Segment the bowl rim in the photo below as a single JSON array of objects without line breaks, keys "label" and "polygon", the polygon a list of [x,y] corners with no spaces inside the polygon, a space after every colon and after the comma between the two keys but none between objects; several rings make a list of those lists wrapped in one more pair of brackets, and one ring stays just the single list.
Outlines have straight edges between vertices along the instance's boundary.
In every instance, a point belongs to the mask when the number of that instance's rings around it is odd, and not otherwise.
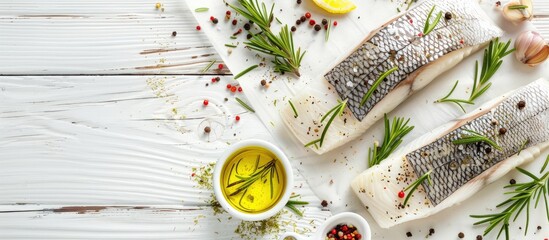
[{"label": "bowl rim", "polygon": [[354,225],[361,233],[363,240],[371,240],[371,229],[368,223],[365,218],[358,214],[353,212],[342,212],[328,218],[319,229],[320,237],[327,233],[327,231],[341,223],[350,224]]},{"label": "bowl rim", "polygon": [[[215,165],[213,175],[213,186],[214,194],[217,200],[223,208],[225,210],[231,215],[245,221],[257,221],[266,219],[273,216],[283,209],[290,197],[293,187],[293,181],[294,179],[291,165],[287,157],[280,148],[271,143],[264,140],[256,139],[246,139],[238,142],[232,145],[221,154]],[[238,150],[250,146],[255,146],[262,147],[270,151],[277,156],[282,165],[285,172],[286,180],[286,185],[282,196],[276,204],[267,211],[259,213],[246,213],[238,210],[231,206],[225,198],[221,189],[220,179],[223,167],[227,161],[229,156]]]}]

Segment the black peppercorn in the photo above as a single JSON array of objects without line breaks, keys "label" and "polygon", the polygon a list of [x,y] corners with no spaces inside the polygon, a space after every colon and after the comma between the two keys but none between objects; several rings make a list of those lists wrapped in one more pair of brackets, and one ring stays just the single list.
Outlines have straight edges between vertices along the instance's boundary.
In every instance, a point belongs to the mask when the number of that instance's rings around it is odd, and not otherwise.
[{"label": "black peppercorn", "polygon": [[265,86],[267,82],[265,81],[267,80],[261,80],[261,82],[260,82],[262,86]]},{"label": "black peppercorn", "polygon": [[220,81],[220,77],[215,77],[216,82],[219,82]]},{"label": "black peppercorn", "polygon": [[514,179],[512,179],[508,182],[512,185],[516,184],[516,180]]},{"label": "black peppercorn", "polygon": [[218,22],[218,19],[216,18],[215,18],[211,21],[215,24],[219,23]]},{"label": "black peppercorn", "polygon": [[247,36],[247,39],[251,39],[252,38],[252,34],[247,34],[246,38]]},{"label": "black peppercorn", "polygon": [[462,232],[461,231],[458,235],[459,238],[461,239],[465,237],[464,233]]},{"label": "black peppercorn", "polygon": [[482,240],[483,239],[482,235],[477,235],[476,238],[476,240]]},{"label": "black peppercorn", "polygon": [[314,27],[314,28],[316,31],[320,31],[321,30],[321,26],[318,24],[317,23]]},{"label": "black peppercorn", "polygon": [[492,151],[493,150],[489,147],[485,149],[486,154],[490,154]]},{"label": "black peppercorn", "polygon": [[301,20],[297,19],[299,20],[296,20],[296,25],[300,25],[301,24]]},{"label": "black peppercorn", "polygon": [[322,208],[323,207],[327,207],[328,206],[328,202],[325,200],[324,199],[321,203]]},{"label": "black peppercorn", "polygon": [[301,16],[300,19],[301,22],[305,22],[306,21],[306,17],[305,16]]},{"label": "black peppercorn", "polygon": [[244,24],[244,29],[246,30],[250,30],[251,26],[249,23],[245,23],[247,24]]},{"label": "black peppercorn", "polygon": [[446,12],[445,15],[445,19],[447,20],[451,20],[453,16],[452,17],[452,13],[448,12]]},{"label": "black peppercorn", "polygon": [[297,4],[301,4],[302,2],[302,0],[297,0]]},{"label": "black peppercorn", "polygon": [[172,35],[174,38],[177,34],[177,32],[175,31],[174,32],[173,30]]},{"label": "black peppercorn", "polygon": [[292,26],[291,29],[292,32],[295,32],[296,31],[296,27],[294,26]]},{"label": "black peppercorn", "polygon": [[504,135],[507,131],[507,129],[505,128],[500,128],[499,130],[499,134],[502,135]]},{"label": "black peppercorn", "polygon": [[210,133],[211,132],[211,128],[208,126],[204,128],[204,132],[206,133]]},{"label": "black peppercorn", "polygon": [[326,19],[322,19],[322,25],[327,25],[328,21]]},{"label": "black peppercorn", "polygon": [[435,232],[436,231],[432,228],[430,228],[429,231],[429,235],[433,235]]},{"label": "black peppercorn", "polygon": [[526,104],[525,101],[521,100],[517,105],[517,106],[519,109],[523,109],[524,108]]},{"label": "black peppercorn", "polygon": [[227,102],[228,100],[228,98],[224,98],[224,101]]},{"label": "black peppercorn", "polygon": [[543,228],[541,226],[537,226],[537,230],[541,230]]},{"label": "black peppercorn", "polygon": [[407,232],[406,235],[408,237],[412,237],[412,233],[411,232]]}]

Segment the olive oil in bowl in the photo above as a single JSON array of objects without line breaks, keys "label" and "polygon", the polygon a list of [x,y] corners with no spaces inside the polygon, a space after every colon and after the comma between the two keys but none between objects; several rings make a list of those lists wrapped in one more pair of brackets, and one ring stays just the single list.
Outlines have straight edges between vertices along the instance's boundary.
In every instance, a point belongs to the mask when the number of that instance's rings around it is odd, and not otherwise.
[{"label": "olive oil in bowl", "polygon": [[232,207],[240,211],[250,213],[260,213],[270,209],[280,200],[285,189],[286,174],[282,165],[278,157],[268,150],[264,148],[256,146],[249,146],[238,150],[232,155],[229,158],[223,167],[221,178],[221,183],[223,195]]},{"label": "olive oil in bowl", "polygon": [[287,158],[280,149],[268,142],[260,140],[245,140],[231,146],[220,158],[215,166],[213,182],[215,195],[221,206],[232,215],[243,220],[250,221],[262,220],[274,215],[282,209],[287,202],[291,193],[291,186],[293,186],[293,176],[291,166]]}]

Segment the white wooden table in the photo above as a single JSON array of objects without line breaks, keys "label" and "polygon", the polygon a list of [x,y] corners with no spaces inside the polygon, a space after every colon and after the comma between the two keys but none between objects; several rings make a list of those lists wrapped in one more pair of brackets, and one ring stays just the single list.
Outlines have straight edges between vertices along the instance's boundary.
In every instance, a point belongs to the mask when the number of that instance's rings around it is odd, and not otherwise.
[{"label": "white wooden table", "polygon": [[[228,70],[200,72],[211,61],[220,59],[203,34],[195,30],[196,22],[182,0],[162,0],[164,11],[155,9],[156,1],[140,0],[113,1],[33,0],[2,0],[0,4],[0,239],[223,239],[238,238],[233,232],[237,222],[220,224],[207,204],[211,192],[196,188],[191,169],[213,162],[229,143],[252,137],[270,139],[268,132],[256,117],[239,106],[234,100],[235,95],[225,90],[226,79],[231,77]],[[327,214],[310,190],[303,186],[298,192],[311,203],[307,208],[306,221],[323,219]],[[537,0],[535,23],[545,37],[549,39],[549,2]],[[202,132],[203,121],[221,121],[225,128],[217,141],[208,141]],[[204,98],[220,107],[200,108]],[[210,84],[210,78],[221,75],[220,83]],[[226,116],[241,115],[239,123]],[[301,178],[296,185],[307,185]]]}]

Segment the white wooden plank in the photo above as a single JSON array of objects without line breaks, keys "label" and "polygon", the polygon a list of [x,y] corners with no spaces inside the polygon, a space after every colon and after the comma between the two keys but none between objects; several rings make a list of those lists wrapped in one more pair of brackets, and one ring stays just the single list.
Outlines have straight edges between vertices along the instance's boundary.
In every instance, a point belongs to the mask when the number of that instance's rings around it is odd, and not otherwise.
[{"label": "white wooden plank", "polygon": [[[202,33],[195,30],[196,23],[183,1],[177,0],[158,1],[163,3],[164,11],[156,10],[154,6],[156,1],[139,0],[115,1],[80,1],[76,2],[68,0],[44,1],[23,0],[25,1],[0,1],[0,53],[0,74],[130,74],[198,74],[210,61],[215,60],[221,63],[220,59]],[[549,2],[542,0],[535,0],[535,13],[538,17],[535,22],[542,34],[549,39]],[[210,74],[227,73],[227,69],[221,72],[209,71]],[[177,37],[170,37],[173,31],[177,32]]]},{"label": "white wooden plank", "polygon": [[[37,204],[92,205],[133,205],[182,204],[186,206],[198,206],[210,199],[211,192],[195,188],[195,182],[191,176],[193,167],[199,167],[214,161],[228,145],[241,139],[256,138],[272,140],[269,134],[254,114],[248,113],[234,99],[234,95],[244,98],[243,94],[231,93],[224,88],[230,79],[223,77],[219,83],[204,85],[210,82],[210,77],[138,76],[123,76],[101,77],[83,76],[61,77],[5,77],[0,77],[0,170],[0,204],[32,203]],[[220,123],[224,128],[217,141],[211,134],[211,143],[203,132],[204,121]],[[310,200],[320,205],[301,177],[296,176],[299,192]],[[210,100],[207,107],[202,106],[204,98]],[[241,115],[241,121],[235,121],[236,114]]]},{"label": "white wooden plank", "polygon": [[[66,207],[56,212],[50,211],[36,211],[9,213],[0,213],[0,239],[242,239],[234,232],[240,222],[234,219],[230,219],[228,214],[219,214],[214,216],[210,208],[198,209],[172,208],[146,208],[138,209],[121,207],[117,208],[70,208]],[[281,227],[278,231],[280,234],[286,231],[296,231],[309,233],[315,230],[314,226],[322,223],[331,214],[318,208],[306,208],[304,217],[300,218],[286,211],[282,215],[278,222]],[[252,234],[247,234],[245,239],[255,239],[264,237]],[[265,236],[266,240],[273,238],[277,234]]]},{"label": "white wooden plank", "polygon": [[[48,2],[40,2],[28,1],[0,1],[0,28],[2,32],[0,39],[0,74],[149,74],[154,73],[197,74],[211,61],[220,59],[201,32],[195,30],[196,23],[183,1],[162,1],[165,11],[155,10],[155,1],[82,1],[76,2],[67,0]],[[226,73],[226,69],[222,71],[207,71],[212,74]],[[177,37],[172,37],[172,31],[177,31]]]}]

